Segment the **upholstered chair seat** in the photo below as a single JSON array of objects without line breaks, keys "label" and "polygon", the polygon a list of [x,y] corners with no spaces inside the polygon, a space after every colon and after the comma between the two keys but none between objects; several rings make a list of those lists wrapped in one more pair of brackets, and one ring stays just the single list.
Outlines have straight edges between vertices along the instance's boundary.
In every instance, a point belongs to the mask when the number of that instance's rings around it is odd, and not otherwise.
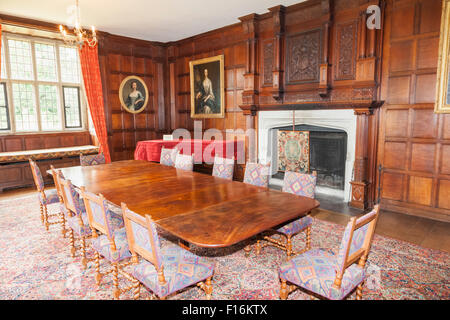
[{"label": "upholstered chair seat", "polygon": [[48,205],[56,203],[60,202],[59,201],[59,197],[57,192],[56,189],[52,189],[50,190],[46,190],[44,191],[45,195],[45,198],[40,192],[39,195],[39,201],[40,201],[42,205]]},{"label": "upholstered chair seat", "polygon": [[145,260],[133,268],[132,275],[142,283],[150,290],[159,297],[162,298],[175,292],[204,280],[212,276],[214,272],[214,263],[208,261],[204,258],[197,256],[190,252],[180,247],[174,245],[161,249],[162,261],[164,269],[165,284],[161,284],[158,280],[158,273],[153,264]]},{"label": "upholstered chair seat", "polygon": [[225,179],[231,180],[233,179],[234,163],[234,159],[230,159],[218,157],[215,157],[214,160],[212,175],[213,176]]},{"label": "upholstered chair seat", "polygon": [[88,237],[91,233],[91,229],[89,225],[87,216],[85,212],[81,214],[82,225],[81,223],[80,225],[80,218],[76,216],[71,217],[67,218],[67,223],[70,228],[80,237]]},{"label": "upholstered chair seat", "polygon": [[92,166],[97,165],[104,164],[107,162],[103,153],[98,153],[100,154],[88,155],[84,155],[80,154],[80,165],[83,166]]},{"label": "upholstered chair seat", "polygon": [[285,235],[289,235],[292,236],[302,231],[311,226],[313,222],[313,217],[312,219],[309,215],[304,217],[303,217],[276,229],[276,231]]},{"label": "upholstered chair seat", "polygon": [[364,277],[364,268],[355,264],[346,269],[343,275],[341,285],[339,288],[333,286],[336,276],[336,259],[335,255],[326,250],[316,249],[312,249],[298,256],[292,258],[281,266],[279,272],[280,278],[322,296],[332,300],[340,300],[347,296],[355,287],[363,281]]},{"label": "upholstered chair seat", "polygon": [[175,166],[176,157],[179,151],[177,148],[169,149],[163,147],[161,150],[160,159],[160,164],[168,166]]},{"label": "upholstered chair seat", "polygon": [[118,262],[131,257],[131,254],[129,250],[126,234],[125,228],[120,228],[122,229],[117,229],[114,233],[114,242],[116,249],[115,251],[111,250],[111,243],[106,235],[102,235],[97,237],[92,240],[92,247],[100,254],[110,262]]}]

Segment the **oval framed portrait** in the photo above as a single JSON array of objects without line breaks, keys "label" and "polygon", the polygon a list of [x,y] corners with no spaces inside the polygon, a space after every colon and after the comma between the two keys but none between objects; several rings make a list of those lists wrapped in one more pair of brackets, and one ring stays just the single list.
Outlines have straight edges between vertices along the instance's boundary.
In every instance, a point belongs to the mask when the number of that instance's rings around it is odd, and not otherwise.
[{"label": "oval framed portrait", "polygon": [[122,82],[119,89],[119,97],[122,107],[127,111],[131,113],[139,113],[143,111],[146,107],[149,99],[148,90],[146,85],[143,79],[137,76],[127,76]]}]

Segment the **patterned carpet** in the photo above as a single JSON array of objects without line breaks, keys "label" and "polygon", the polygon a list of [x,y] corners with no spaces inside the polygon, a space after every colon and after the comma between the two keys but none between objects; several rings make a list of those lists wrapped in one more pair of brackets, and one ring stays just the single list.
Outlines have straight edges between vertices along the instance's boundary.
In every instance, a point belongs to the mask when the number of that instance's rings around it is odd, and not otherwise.
[{"label": "patterned carpet", "polygon": [[[2,253],[0,261],[0,299],[112,299],[112,276],[106,276],[100,289],[96,290],[93,263],[89,263],[87,271],[81,271],[79,256],[74,260],[70,257],[68,240],[61,237],[59,226],[51,226],[50,232],[46,232],[40,221],[39,208],[36,195],[28,195],[0,201],[0,249]],[[424,248],[408,243],[375,235],[367,266],[369,275],[363,291],[363,299],[450,299],[450,254],[443,252]],[[213,299],[278,299],[279,285],[277,273],[278,267],[285,259],[285,255],[279,250],[273,247],[264,248],[261,255],[257,256],[252,252],[249,257],[245,257],[243,247],[248,243],[242,243],[229,248],[209,250],[194,247],[193,251],[198,254],[208,256],[217,263],[213,280]],[[314,219],[312,231],[312,247],[329,248],[336,252],[344,230],[343,226]],[[203,291],[196,287],[191,287],[169,299],[204,299]],[[308,295],[298,290],[289,295],[289,299],[309,299]],[[293,248],[300,248],[304,242],[303,236],[297,236]],[[142,290],[142,299],[148,296],[146,290]],[[130,299],[131,295],[123,294],[121,299]],[[354,292],[350,298],[354,299]],[[123,281],[121,285],[128,284]]]}]

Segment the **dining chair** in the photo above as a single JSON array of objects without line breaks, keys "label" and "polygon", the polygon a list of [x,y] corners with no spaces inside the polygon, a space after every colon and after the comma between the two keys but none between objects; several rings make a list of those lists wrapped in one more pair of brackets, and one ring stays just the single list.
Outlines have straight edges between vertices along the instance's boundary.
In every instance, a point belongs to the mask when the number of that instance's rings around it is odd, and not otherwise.
[{"label": "dining chair", "polygon": [[[278,227],[272,229],[270,230],[280,235],[286,240],[283,242],[269,236],[264,236],[264,240],[268,242],[262,245],[258,239],[256,246],[256,254],[259,254],[262,248],[268,245],[272,245],[285,251],[289,259],[292,254],[298,254],[311,249],[311,227],[314,219],[309,214],[305,216]],[[317,178],[317,172],[313,170],[312,174],[308,174],[286,171],[284,177],[282,191],[304,197],[315,198],[315,193]],[[298,252],[294,252],[292,248],[292,237],[306,230],[306,245],[303,251]]]},{"label": "dining chair", "polygon": [[122,209],[129,246],[132,256],[133,265],[132,266],[131,277],[133,278],[134,288],[133,295],[134,299],[139,299],[140,295],[140,290],[143,284],[152,293],[152,297],[163,299],[183,289],[195,284],[205,291],[207,300],[211,298],[213,288],[211,282],[214,272],[214,263],[210,262],[205,257],[200,257],[178,246],[173,244],[161,247],[160,240],[155,224],[150,215],[142,216],[128,209],[126,204],[122,203]]},{"label": "dining chair", "polygon": [[[41,220],[47,231],[48,231],[50,225],[58,224],[62,224],[61,217],[61,212],[54,214],[49,214],[47,206],[50,205],[59,203],[59,198],[56,189],[46,190],[45,189],[44,181],[40,170],[35,161],[34,162],[30,157],[29,161],[33,178],[36,188],[38,192],[38,197],[40,206],[40,210]],[[60,217],[58,221],[49,221],[49,218],[57,217],[56,216]]]},{"label": "dining chair", "polygon": [[175,164],[175,168],[184,170],[189,171],[193,171],[193,156],[191,155],[186,155],[178,153],[176,157]]},{"label": "dining chair", "polygon": [[243,182],[249,184],[262,187],[268,187],[269,182],[270,168],[270,162],[265,165],[256,163],[250,163],[249,161],[246,165]]},{"label": "dining chair", "polygon": [[86,211],[85,205],[78,192],[73,185],[70,180],[64,178],[58,171],[57,177],[61,186],[64,204],[67,211],[66,214],[67,216],[66,221],[70,231],[69,236],[71,248],[71,255],[74,259],[77,249],[75,243],[74,232],[81,242],[81,252],[82,258],[81,262],[84,269],[87,267],[86,248],[86,240],[91,236],[92,232],[91,228],[90,228]]},{"label": "dining chair", "polygon": [[334,300],[340,300],[346,298],[356,287],[356,299],[361,301],[363,284],[365,279],[365,266],[370,249],[376,224],[379,214],[379,207],[377,204],[372,211],[357,219],[355,217],[351,218],[345,229],[337,256],[327,250],[319,249],[312,249],[296,256],[281,265],[279,269],[279,275],[281,283],[280,296],[281,299],[286,299],[291,292],[299,288],[306,289],[310,294]]},{"label": "dining chair", "polygon": [[232,159],[224,158],[223,158],[216,156],[214,159],[214,163],[212,172],[212,176],[213,176],[225,179],[231,180],[233,179],[234,163],[234,156]]},{"label": "dining chair", "polygon": [[99,154],[87,155],[80,154],[80,165],[83,166],[91,166],[103,164],[106,164],[106,160],[104,154],[102,153],[97,153]]},{"label": "dining chair", "polygon": [[[102,194],[97,195],[86,191],[85,187],[81,187],[80,190],[85,206],[89,224],[92,231],[91,246],[95,253],[95,266],[96,274],[95,278],[97,286],[100,286],[102,277],[112,272],[113,280],[113,295],[114,299],[119,299],[122,292],[130,290],[133,286],[121,290],[119,287],[119,281],[118,276],[124,267],[130,264],[130,260],[131,254],[129,250],[123,219],[120,211],[119,215],[111,209],[112,204],[107,201]],[[108,261],[112,267],[104,273],[100,273],[100,261],[101,257]]]},{"label": "dining chair", "polygon": [[60,182],[58,178],[58,174],[64,178],[64,177],[61,171],[57,172],[54,166],[50,164],[50,167],[55,186],[59,201],[59,205],[61,221],[62,228],[61,232],[64,239],[66,236],[66,225],[67,211],[64,204],[63,195],[63,191]]},{"label": "dining chair", "polygon": [[169,149],[162,147],[160,157],[160,164],[173,167],[175,164],[176,157],[179,152],[179,151],[177,148]]}]

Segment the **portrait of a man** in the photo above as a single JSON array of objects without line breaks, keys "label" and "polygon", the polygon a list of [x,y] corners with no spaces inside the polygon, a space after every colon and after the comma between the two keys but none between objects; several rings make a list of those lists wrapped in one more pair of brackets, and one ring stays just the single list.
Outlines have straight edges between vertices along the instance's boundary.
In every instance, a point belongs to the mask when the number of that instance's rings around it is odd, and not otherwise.
[{"label": "portrait of a man", "polygon": [[142,112],[145,108],[147,104],[148,100],[148,91],[145,82],[140,77],[134,76],[129,76],[122,81],[119,91],[119,97],[123,108],[127,111],[131,113],[137,113]]},{"label": "portrait of a man", "polygon": [[191,118],[220,118],[224,117],[224,78],[223,55],[194,61],[190,61],[191,93]]}]

